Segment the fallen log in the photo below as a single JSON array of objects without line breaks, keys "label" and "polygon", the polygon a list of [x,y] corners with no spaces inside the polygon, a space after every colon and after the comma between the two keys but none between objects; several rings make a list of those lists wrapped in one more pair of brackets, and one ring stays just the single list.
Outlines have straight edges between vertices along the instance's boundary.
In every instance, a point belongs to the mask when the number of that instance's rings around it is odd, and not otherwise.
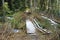
[{"label": "fallen log", "polygon": [[37,19],[33,19],[34,22],[33,23],[37,29],[43,33],[51,34],[50,33],[52,32],[46,29],[44,29],[40,26],[39,25],[36,20]]}]

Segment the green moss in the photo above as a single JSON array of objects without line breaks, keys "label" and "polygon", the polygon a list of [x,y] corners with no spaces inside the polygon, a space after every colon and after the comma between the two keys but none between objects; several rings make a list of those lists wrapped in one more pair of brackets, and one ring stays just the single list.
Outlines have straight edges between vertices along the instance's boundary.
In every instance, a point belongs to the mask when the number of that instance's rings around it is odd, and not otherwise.
[{"label": "green moss", "polygon": [[21,29],[25,29],[25,22],[22,15],[23,15],[23,13],[19,11],[19,12],[14,13],[14,14],[13,18],[15,19],[10,20],[12,27],[12,28]]}]

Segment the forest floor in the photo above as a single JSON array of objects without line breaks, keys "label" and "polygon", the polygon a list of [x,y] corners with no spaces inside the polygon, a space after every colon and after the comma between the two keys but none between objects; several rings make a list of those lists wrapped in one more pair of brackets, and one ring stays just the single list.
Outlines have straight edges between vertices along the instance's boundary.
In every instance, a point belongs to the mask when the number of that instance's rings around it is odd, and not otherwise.
[{"label": "forest floor", "polygon": [[[23,30],[19,30],[19,32],[16,33],[13,33],[12,32],[10,33],[10,32],[6,33],[3,32],[3,34],[0,33],[1,35],[0,36],[1,37],[0,40],[57,40],[58,35],[57,36],[55,32],[51,33],[51,34],[43,34],[42,32],[39,31],[39,30],[36,30],[36,35],[31,35],[26,33],[26,29]],[[41,15],[38,15],[38,14],[32,14],[32,15],[30,15],[31,17],[35,18],[36,17],[40,21],[40,23],[42,23],[43,26],[45,26],[46,28],[50,30],[54,30],[53,28],[49,28],[54,26],[51,26],[50,24],[49,25],[47,20],[44,20],[43,18],[41,18]],[[27,16],[23,14],[20,14],[20,12],[17,14],[17,16],[16,15],[14,15],[16,19],[18,21],[20,17],[25,18]],[[5,25],[4,28],[6,28],[5,26],[7,25]],[[34,16],[33,16],[34,15]],[[47,23],[46,22],[47,22]],[[7,30],[7,29],[6,29]]]},{"label": "forest floor", "polygon": [[[45,35],[38,31],[37,30],[37,34],[35,35],[31,35],[24,33],[26,32],[20,31],[22,32],[14,33],[14,35],[8,36],[10,37],[6,40],[51,40],[51,38],[54,37],[52,34],[48,35]],[[55,39],[54,38],[54,40],[55,40]],[[51,36],[52,36],[52,37],[51,37]]]}]

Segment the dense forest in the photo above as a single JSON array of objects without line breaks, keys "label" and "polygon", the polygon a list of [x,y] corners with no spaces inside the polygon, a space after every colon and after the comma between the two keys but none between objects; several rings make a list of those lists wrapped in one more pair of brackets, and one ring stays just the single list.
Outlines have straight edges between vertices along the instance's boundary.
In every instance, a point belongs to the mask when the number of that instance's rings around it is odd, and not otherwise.
[{"label": "dense forest", "polygon": [[[60,11],[59,13],[60,7],[60,0],[16,0],[18,1],[14,0],[4,0],[4,9],[3,6],[3,1],[1,0],[0,3],[0,12],[1,10],[0,15],[4,14],[2,12],[2,10],[3,8],[5,12],[8,12],[5,14],[11,13],[11,11],[15,12],[13,11],[20,11],[18,10],[23,11],[27,9],[25,8],[28,8],[32,10],[34,10],[31,8],[34,8],[35,12],[37,9],[37,12],[42,12],[43,10],[45,14],[46,12],[48,16],[49,14],[51,18],[53,18],[57,19],[54,21],[58,20],[59,23],[60,21],[59,22],[60,18],[59,20],[60,15]],[[53,16],[54,17],[52,17],[52,16]]]},{"label": "dense forest", "polygon": [[[26,30],[27,32],[26,25],[27,25],[26,22],[27,18],[28,20],[29,18],[34,25],[35,27],[37,24],[38,28],[37,29],[41,28],[39,27],[42,26],[43,30],[46,29],[51,31],[53,32],[49,35],[48,33],[43,33],[45,32],[47,31],[45,31],[41,33],[42,28],[39,33],[39,30],[37,30],[38,37],[39,38],[35,39],[35,36],[34,38],[32,37],[34,39],[30,39],[33,40],[60,40],[60,0],[0,0],[0,27],[1,25],[0,29],[1,29],[0,31],[2,35],[1,34],[2,37],[0,39],[3,40],[9,40],[7,39],[12,40],[18,40],[20,39],[17,37],[21,37],[20,38],[22,40],[25,40],[25,37],[22,36],[25,36],[27,35]],[[31,37],[29,36],[27,36],[26,39],[27,40]],[[17,32],[16,34],[17,30],[19,30],[18,34]],[[16,36],[18,35],[22,35],[21,36]],[[12,37],[12,35],[14,36],[16,37]],[[22,31],[21,33],[19,32]],[[14,35],[15,33],[16,35]],[[2,33],[1,31],[2,30]],[[22,37],[22,39],[21,38]]]}]

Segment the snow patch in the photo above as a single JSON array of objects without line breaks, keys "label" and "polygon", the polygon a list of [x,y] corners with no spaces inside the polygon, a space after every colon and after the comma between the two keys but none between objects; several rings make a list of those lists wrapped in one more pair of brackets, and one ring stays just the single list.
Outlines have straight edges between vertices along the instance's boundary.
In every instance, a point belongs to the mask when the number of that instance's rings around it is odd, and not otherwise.
[{"label": "snow patch", "polygon": [[36,31],[34,26],[32,22],[28,19],[27,18],[26,23],[27,33],[35,33],[35,31]]}]

